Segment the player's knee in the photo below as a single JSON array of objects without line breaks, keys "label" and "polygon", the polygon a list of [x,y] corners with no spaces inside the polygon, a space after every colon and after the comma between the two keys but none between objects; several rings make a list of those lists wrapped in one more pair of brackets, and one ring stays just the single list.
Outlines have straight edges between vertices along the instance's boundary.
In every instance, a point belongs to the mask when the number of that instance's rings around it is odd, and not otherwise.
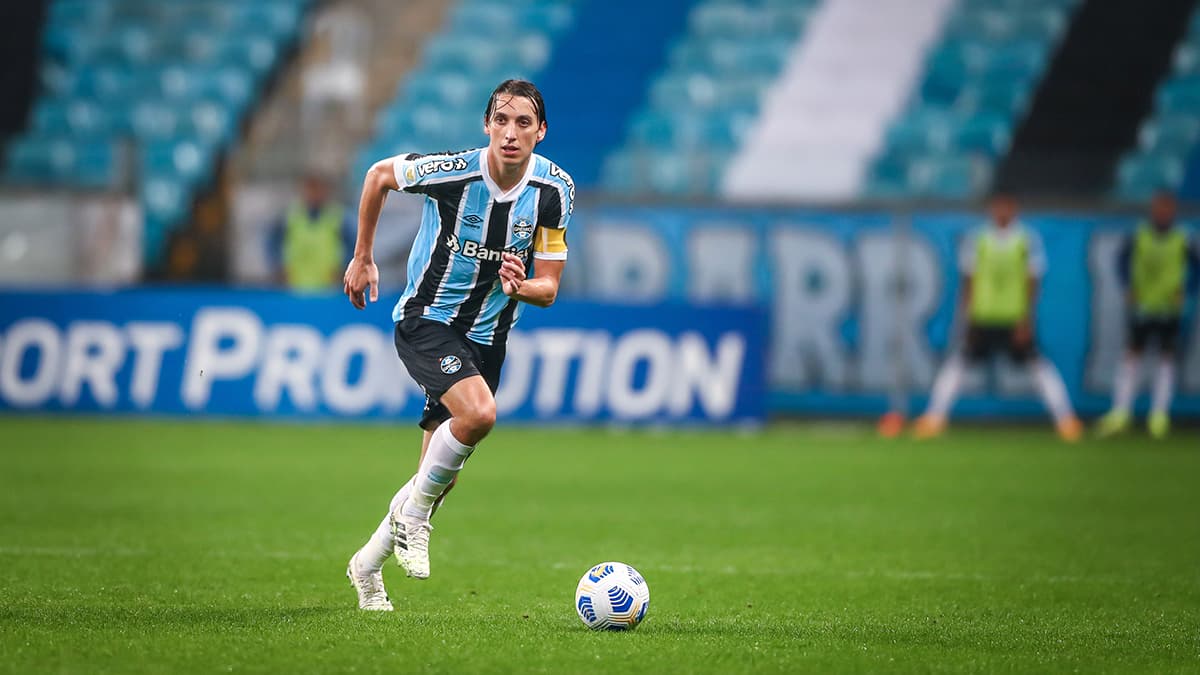
[{"label": "player's knee", "polygon": [[456,429],[461,425],[476,443],[489,433],[494,426],[496,418],[496,409],[494,400],[490,399],[479,402],[468,410],[456,417],[455,427]]}]

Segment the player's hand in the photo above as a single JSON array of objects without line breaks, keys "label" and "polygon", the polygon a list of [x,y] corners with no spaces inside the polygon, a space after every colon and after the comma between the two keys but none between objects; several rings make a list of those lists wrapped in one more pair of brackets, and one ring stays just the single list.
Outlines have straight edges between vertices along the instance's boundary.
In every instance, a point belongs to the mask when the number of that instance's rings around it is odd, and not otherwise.
[{"label": "player's hand", "polygon": [[344,275],[344,291],[353,306],[358,309],[364,309],[367,301],[366,291],[369,287],[369,298],[371,302],[377,301],[379,276],[378,269],[373,260],[368,261],[353,257]]},{"label": "player's hand", "polygon": [[502,288],[506,295],[512,296],[518,293],[522,284],[526,278],[526,272],[524,263],[518,256],[508,253],[504,253],[502,257],[502,264],[499,271],[499,275],[501,280]]}]

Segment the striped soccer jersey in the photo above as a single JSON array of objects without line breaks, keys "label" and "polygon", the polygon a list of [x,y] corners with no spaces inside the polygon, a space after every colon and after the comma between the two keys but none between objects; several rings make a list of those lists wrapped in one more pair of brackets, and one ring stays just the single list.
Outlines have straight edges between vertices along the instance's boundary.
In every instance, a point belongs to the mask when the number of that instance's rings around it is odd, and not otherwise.
[{"label": "striped soccer jersey", "polygon": [[407,267],[408,283],[392,314],[395,322],[418,315],[454,327],[479,344],[503,344],[522,311],[521,303],[504,294],[498,275],[502,253],[508,252],[522,258],[531,277],[534,259],[566,260],[567,252],[565,233],[573,206],[574,186],[570,176],[544,157],[533,153],[523,179],[509,191],[501,191],[487,171],[487,148],[478,148],[461,152],[429,155],[408,154],[396,158],[394,169],[397,181],[404,191],[426,195],[421,224],[410,253]]}]

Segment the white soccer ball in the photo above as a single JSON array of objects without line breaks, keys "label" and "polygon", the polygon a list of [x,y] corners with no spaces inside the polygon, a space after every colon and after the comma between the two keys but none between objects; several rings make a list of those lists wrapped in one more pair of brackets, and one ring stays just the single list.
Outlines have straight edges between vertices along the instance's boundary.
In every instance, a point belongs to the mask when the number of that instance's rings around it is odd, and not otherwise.
[{"label": "white soccer ball", "polygon": [[616,631],[633,629],[643,620],[649,605],[649,589],[643,577],[631,566],[618,562],[605,562],[595,566],[585,573],[578,584],[575,599],[575,607],[582,621],[592,630],[611,630]]}]

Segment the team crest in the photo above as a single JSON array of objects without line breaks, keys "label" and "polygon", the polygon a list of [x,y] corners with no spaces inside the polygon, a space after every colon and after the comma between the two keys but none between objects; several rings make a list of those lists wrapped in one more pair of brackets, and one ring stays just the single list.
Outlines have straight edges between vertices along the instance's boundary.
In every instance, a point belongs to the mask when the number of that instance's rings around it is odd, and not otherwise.
[{"label": "team crest", "polygon": [[440,368],[442,372],[448,375],[451,375],[457,372],[461,369],[462,365],[460,358],[454,355],[446,355],[440,361]]},{"label": "team crest", "polygon": [[513,233],[517,239],[527,239],[531,237],[534,231],[534,225],[527,217],[520,217],[513,225]]}]

